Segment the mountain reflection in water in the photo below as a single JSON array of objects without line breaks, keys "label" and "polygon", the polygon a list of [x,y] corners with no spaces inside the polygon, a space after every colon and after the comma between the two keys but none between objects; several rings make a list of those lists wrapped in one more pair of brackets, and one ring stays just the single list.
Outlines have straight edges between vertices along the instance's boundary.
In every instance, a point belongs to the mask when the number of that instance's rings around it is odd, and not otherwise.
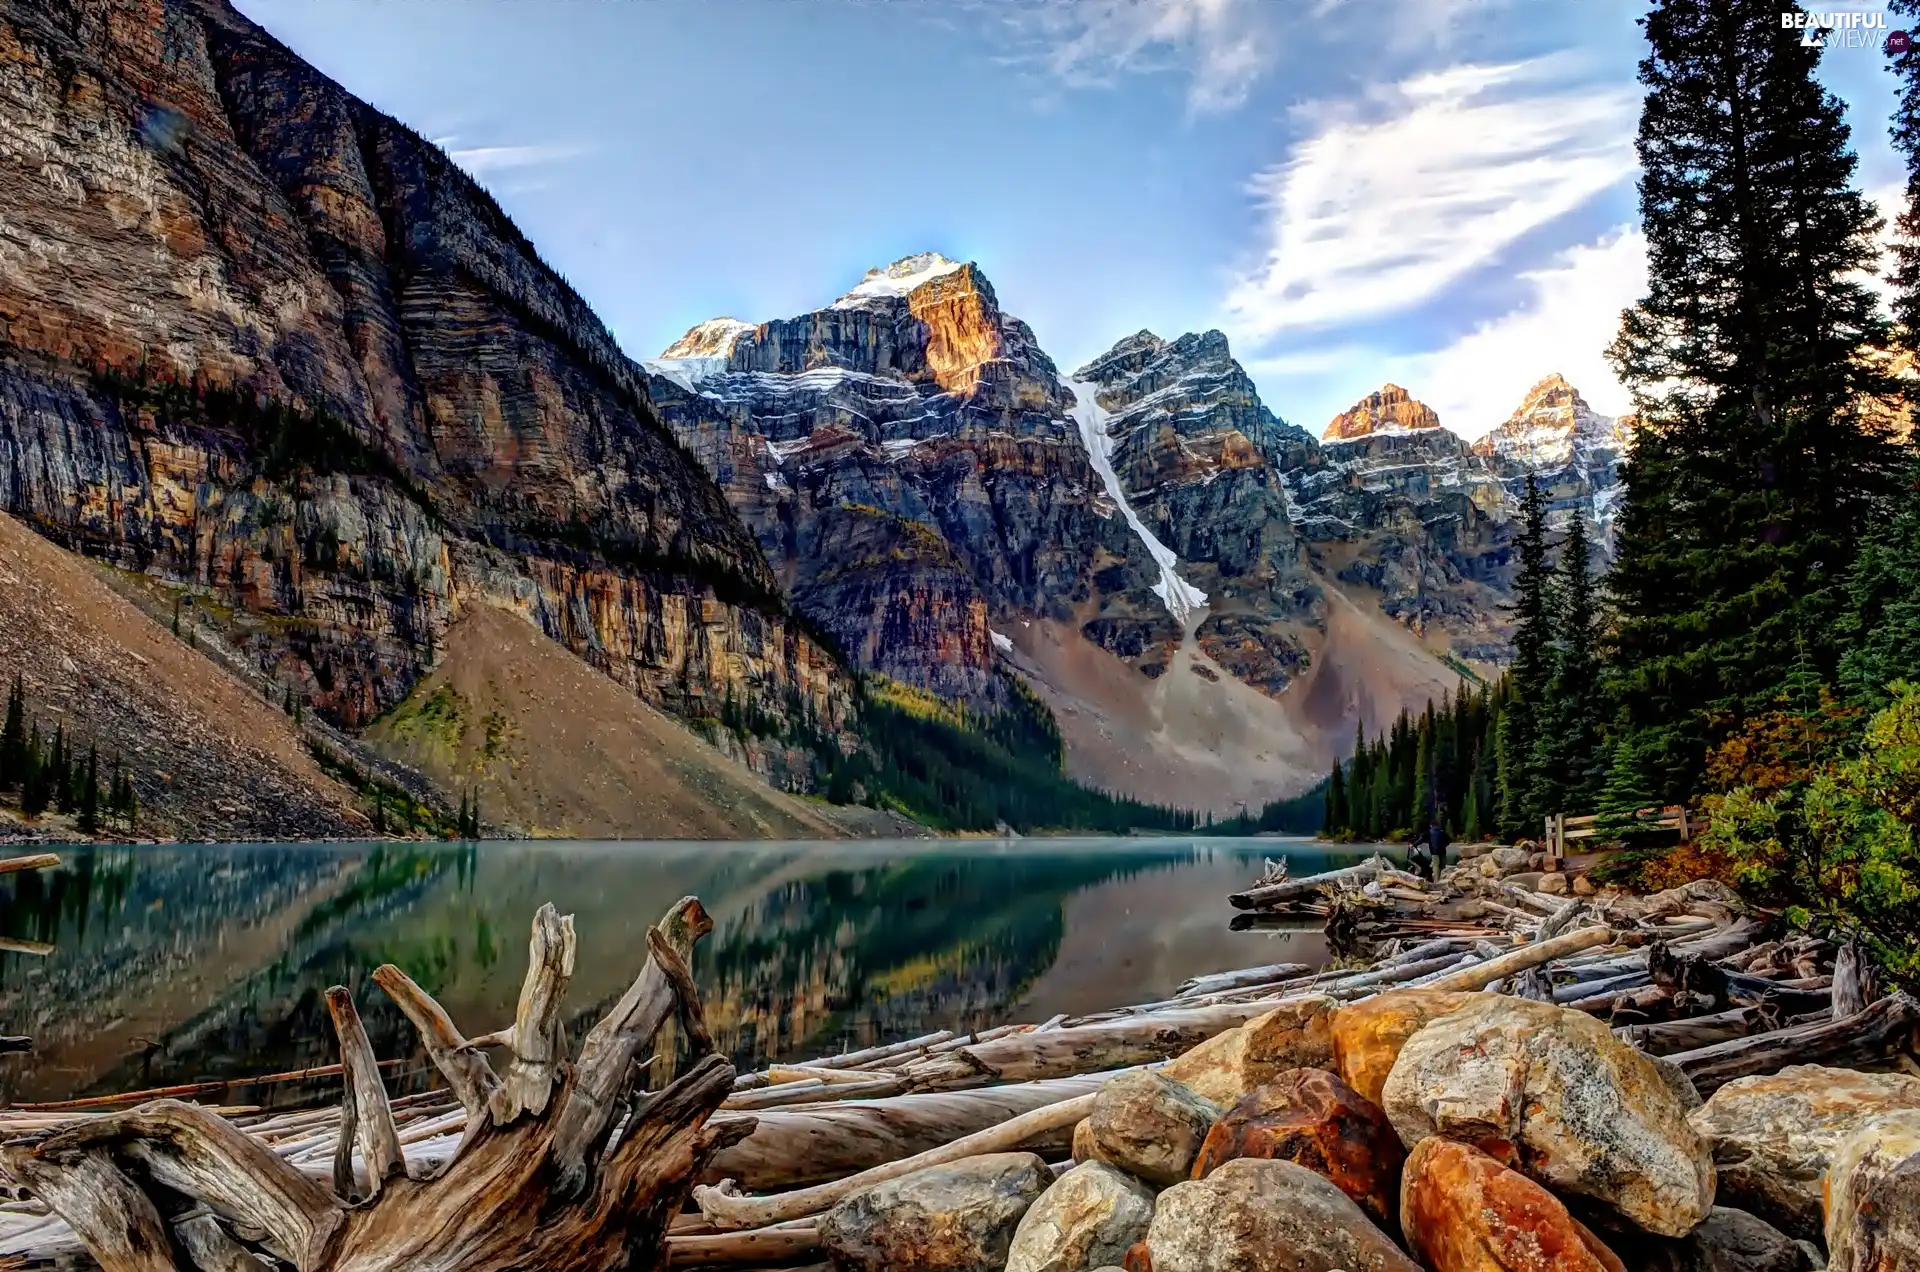
[{"label": "mountain reflection in water", "polygon": [[[1157,840],[892,841],[825,844],[552,843],[205,846],[67,849],[61,869],[0,879],[0,938],[52,944],[50,954],[0,953],[0,1032],[33,1035],[33,1054],[0,1059],[0,1097],[34,1101],[297,1069],[336,1060],[322,993],[332,983],[351,986],[376,1049],[384,1058],[416,1057],[395,1085],[410,1090],[430,1083],[410,1027],[368,977],[380,963],[395,962],[438,998],[467,1033],[480,1034],[512,1019],[532,912],[546,900],[574,916],[579,947],[567,1006],[574,1042],[633,979],[645,958],[645,930],[680,895],[699,895],[717,926],[695,955],[695,971],[716,1043],[744,1066],[897,1040],[944,1028],[964,1030],[1163,997],[1188,976],[1266,962],[1318,960],[1324,952],[1317,932],[1230,934],[1225,894],[1248,883],[1264,856],[1290,855],[1296,875],[1326,867],[1327,855],[1309,841]],[[322,1085],[237,1088],[205,1098],[276,1104],[314,1098]]]}]

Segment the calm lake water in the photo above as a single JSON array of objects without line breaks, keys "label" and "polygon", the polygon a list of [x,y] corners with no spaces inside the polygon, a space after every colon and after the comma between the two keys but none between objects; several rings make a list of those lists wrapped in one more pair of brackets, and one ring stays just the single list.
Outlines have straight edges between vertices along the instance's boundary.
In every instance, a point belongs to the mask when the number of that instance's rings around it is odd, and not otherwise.
[{"label": "calm lake water", "polygon": [[[1154,840],[888,841],[822,844],[509,842],[460,845],[270,845],[68,849],[62,869],[0,878],[0,1032],[34,1036],[34,1053],[0,1058],[0,1094],[14,1101],[44,1100],[301,1068],[337,1059],[321,995],[332,983],[352,986],[379,1055],[413,1056],[415,1036],[367,974],[392,961],[434,993],[469,1035],[511,1022],[533,911],[546,900],[574,915],[579,946],[567,1011],[576,1039],[631,981],[645,959],[644,931],[680,895],[699,895],[717,923],[696,953],[695,970],[715,1040],[741,1064],[815,1055],[952,1028],[960,1030],[1157,999],[1192,975],[1275,961],[1317,962],[1325,951],[1318,931],[1232,932],[1226,894],[1251,882],[1263,856],[1288,856],[1297,875],[1339,864],[1311,840]],[[287,1086],[240,1088],[216,1099],[280,1104],[312,1093]],[[426,1083],[422,1072],[397,1077],[400,1088]]]}]

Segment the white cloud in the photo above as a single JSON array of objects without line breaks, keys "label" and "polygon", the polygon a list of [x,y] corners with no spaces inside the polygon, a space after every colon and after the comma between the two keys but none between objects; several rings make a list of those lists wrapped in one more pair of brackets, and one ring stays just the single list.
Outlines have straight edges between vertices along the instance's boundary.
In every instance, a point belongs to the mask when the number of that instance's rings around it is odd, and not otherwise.
[{"label": "white cloud", "polygon": [[1280,20],[1267,0],[1080,0],[1072,4],[1043,6],[1032,13],[1039,37],[1048,49],[1041,57],[1050,70],[1070,87],[1105,86],[1119,74],[1189,69],[1191,77],[1187,98],[1189,110],[1197,114],[1230,110],[1243,103],[1261,76],[1270,68],[1278,51]]},{"label": "white cloud", "polygon": [[1630,409],[1630,399],[1603,355],[1617,332],[1621,311],[1644,297],[1647,284],[1646,240],[1640,229],[1622,226],[1597,241],[1568,248],[1547,267],[1519,275],[1533,290],[1530,303],[1485,323],[1442,349],[1377,363],[1377,378],[1399,382],[1437,411],[1443,423],[1463,436],[1476,437],[1503,421],[1519,405],[1526,390],[1549,373],[1559,371],[1603,414],[1618,414]]},{"label": "white cloud", "polygon": [[450,137],[438,141],[455,163],[476,179],[492,173],[536,167],[573,159],[585,152],[583,147],[569,144],[505,145],[451,148],[454,138]]},{"label": "white cloud", "polygon": [[1270,242],[1263,260],[1232,287],[1225,303],[1237,336],[1258,341],[1283,331],[1336,325],[1417,306],[1526,236],[1627,178],[1635,169],[1632,139],[1639,98],[1631,85],[1570,83],[1566,59],[1552,57],[1499,65],[1461,65],[1408,78],[1365,103],[1320,103],[1301,108],[1298,118],[1325,122],[1282,164],[1256,175],[1250,187],[1268,213]]}]

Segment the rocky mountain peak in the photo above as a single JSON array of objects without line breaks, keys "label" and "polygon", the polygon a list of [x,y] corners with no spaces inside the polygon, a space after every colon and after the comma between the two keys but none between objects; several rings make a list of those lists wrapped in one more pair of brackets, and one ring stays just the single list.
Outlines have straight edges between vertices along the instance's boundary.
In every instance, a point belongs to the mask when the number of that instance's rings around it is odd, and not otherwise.
[{"label": "rocky mountain peak", "polygon": [[757,330],[756,325],[730,317],[717,317],[695,325],[659,355],[661,359],[675,360],[704,357],[726,357],[740,338]]},{"label": "rocky mountain peak", "polygon": [[969,267],[968,263],[955,261],[937,252],[930,251],[904,257],[887,266],[870,269],[859,284],[835,302],[834,308],[864,307],[876,301],[887,302],[905,297],[929,283]]},{"label": "rocky mountain peak", "polygon": [[1412,397],[1406,389],[1388,382],[1378,390],[1362,398],[1351,408],[1334,416],[1322,434],[1323,441],[1344,441],[1378,435],[1422,431],[1441,428],[1437,414],[1432,408]]},{"label": "rocky mountain peak", "polygon": [[1578,453],[1598,446],[1617,452],[1624,450],[1631,429],[1619,419],[1598,414],[1563,376],[1556,371],[1536,383],[1528,391],[1521,404],[1508,419],[1474,444],[1476,453],[1537,469],[1563,466],[1575,461]]}]

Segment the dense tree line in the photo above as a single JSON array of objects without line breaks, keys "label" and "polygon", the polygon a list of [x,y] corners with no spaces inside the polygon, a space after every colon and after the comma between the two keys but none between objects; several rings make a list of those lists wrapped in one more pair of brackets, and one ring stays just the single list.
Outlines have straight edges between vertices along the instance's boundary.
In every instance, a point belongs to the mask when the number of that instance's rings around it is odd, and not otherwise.
[{"label": "dense tree line", "polygon": [[1373,740],[1358,732],[1350,759],[1335,764],[1325,785],[1324,834],[1344,839],[1400,839],[1417,835],[1437,820],[1452,836],[1473,839],[1537,835],[1547,815],[1571,810],[1586,811],[1600,794],[1606,771],[1601,759],[1604,706],[1598,691],[1596,669],[1600,626],[1589,542],[1583,519],[1576,515],[1558,537],[1549,535],[1544,500],[1536,482],[1529,476],[1523,497],[1516,551],[1514,663],[1497,683],[1474,686],[1463,680],[1457,690],[1416,716],[1404,710],[1389,730]]}]

